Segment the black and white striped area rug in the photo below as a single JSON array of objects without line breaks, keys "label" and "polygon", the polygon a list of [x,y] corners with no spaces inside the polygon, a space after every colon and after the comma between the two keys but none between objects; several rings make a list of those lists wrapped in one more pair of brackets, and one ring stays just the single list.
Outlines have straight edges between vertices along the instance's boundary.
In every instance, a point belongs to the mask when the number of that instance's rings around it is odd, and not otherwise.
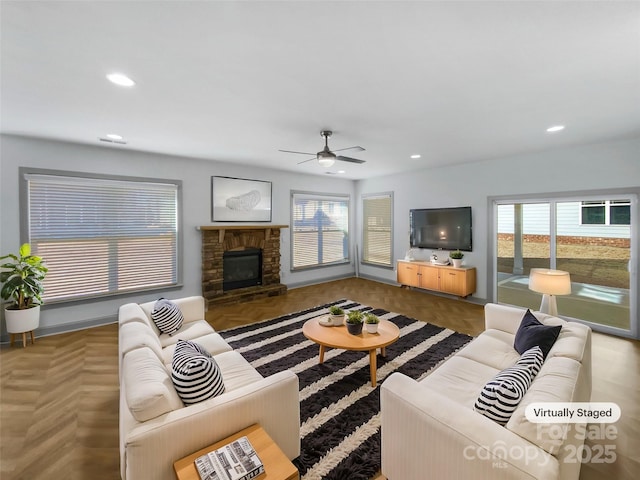
[{"label": "black and white striped area rug", "polygon": [[[418,380],[429,374],[433,368],[471,340],[469,336],[380,309],[374,309],[349,300],[340,300],[335,302],[270,320],[220,332],[227,342],[238,351],[264,376],[288,369],[298,375],[300,384],[301,454],[294,462],[299,470],[302,480],[331,479],[351,480],[372,478],[380,469],[380,412],[379,389],[385,378],[396,370]],[[329,349],[322,365],[318,364],[318,345],[306,339],[302,333],[302,325],[309,319],[328,313],[328,307],[337,304],[347,311],[355,309],[373,312],[381,318],[391,321],[400,328],[400,340],[386,348],[386,357],[378,356],[377,387],[373,388],[370,383],[368,353]]]}]

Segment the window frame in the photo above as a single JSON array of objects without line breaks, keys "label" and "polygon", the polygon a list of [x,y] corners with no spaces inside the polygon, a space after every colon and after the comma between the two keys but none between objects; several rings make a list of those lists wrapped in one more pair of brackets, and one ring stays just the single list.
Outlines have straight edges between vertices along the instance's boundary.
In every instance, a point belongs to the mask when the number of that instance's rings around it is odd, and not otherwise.
[{"label": "window frame", "polygon": [[[630,281],[629,289],[630,299],[630,329],[626,330],[577,319],[573,320],[589,325],[593,330],[608,334],[636,339],[640,338],[640,322],[638,318],[640,291],[640,282],[638,275],[640,264],[640,255],[637,254],[640,243],[640,223],[633,219],[638,219],[640,188],[636,187],[605,189],[564,192],[554,192],[535,194],[521,194],[494,196],[487,197],[487,229],[490,238],[495,239],[489,243],[487,250],[487,273],[486,277],[487,291],[487,299],[491,302],[498,303],[497,290],[498,272],[496,263],[498,254],[496,240],[499,226],[498,225],[497,211],[498,205],[508,203],[553,203],[589,200],[596,201],[606,196],[609,200],[623,200],[630,199],[631,217],[632,221],[630,227],[630,247],[631,257],[629,261]],[[551,231],[555,232],[556,226],[555,206],[551,211],[549,222]],[[555,253],[556,247],[555,235],[551,235],[550,251]],[[550,268],[556,268],[554,256]]]},{"label": "window frame", "polygon": [[77,178],[102,181],[152,183],[170,185],[176,185],[176,274],[175,283],[128,289],[119,291],[111,291],[104,293],[71,296],[59,299],[50,299],[46,301],[46,305],[60,305],[135,295],[140,293],[157,292],[169,290],[174,290],[183,286],[183,224],[182,218],[183,192],[183,184],[182,180],[159,178],[115,175],[85,172],[23,167],[19,167],[19,201],[20,243],[31,243],[30,234],[30,196],[28,175],[44,175]]},{"label": "window frame", "polygon": [[[621,207],[627,207],[630,213],[631,206],[630,202],[626,202],[621,200],[613,200],[609,199],[607,200],[600,200],[582,201],[580,207],[580,225],[596,225],[607,226],[630,225],[630,223],[611,223],[612,215],[612,208]],[[584,215],[585,209],[591,209],[601,208],[603,211],[603,223],[595,222],[584,222]]]},{"label": "window frame", "polygon": [[[376,193],[370,193],[361,195],[362,203],[362,241],[363,249],[362,249],[360,262],[364,265],[388,269],[394,269],[394,263],[393,257],[394,247],[394,201],[393,192],[380,192]],[[368,226],[365,211],[365,201],[377,198],[389,198],[389,264],[375,262],[365,259],[366,251]]]},{"label": "window frame", "polygon": [[[321,268],[340,266],[351,263],[351,235],[349,232],[351,224],[352,207],[351,202],[351,195],[347,193],[333,193],[305,191],[291,190],[290,195],[290,245],[290,272],[297,272],[306,271]],[[340,261],[295,267],[295,240],[296,228],[295,226],[296,196],[300,196],[317,197],[317,200],[331,201],[338,200],[345,201],[347,208],[347,217],[346,221],[347,231],[347,237],[346,241],[348,246],[346,257]]]}]

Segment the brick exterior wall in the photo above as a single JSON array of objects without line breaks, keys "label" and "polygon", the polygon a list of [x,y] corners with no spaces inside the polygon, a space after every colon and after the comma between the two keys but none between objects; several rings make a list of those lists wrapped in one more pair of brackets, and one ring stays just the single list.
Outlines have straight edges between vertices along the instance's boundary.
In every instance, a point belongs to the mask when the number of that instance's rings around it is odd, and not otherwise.
[{"label": "brick exterior wall", "polygon": [[[625,248],[630,248],[630,239],[626,238],[585,237],[569,236],[557,236],[557,243],[567,245],[596,246],[603,246]],[[549,243],[550,239],[549,235],[543,235],[525,234],[523,237],[523,243]],[[498,240],[512,242],[514,238],[514,234],[500,233],[498,235]]]}]

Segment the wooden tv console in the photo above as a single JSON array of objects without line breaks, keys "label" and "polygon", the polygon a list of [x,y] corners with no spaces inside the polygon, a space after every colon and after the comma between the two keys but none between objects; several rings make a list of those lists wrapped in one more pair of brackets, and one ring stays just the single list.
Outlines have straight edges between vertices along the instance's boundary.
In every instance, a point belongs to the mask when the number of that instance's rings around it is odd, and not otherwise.
[{"label": "wooden tv console", "polygon": [[397,282],[404,287],[414,287],[465,297],[472,294],[476,288],[476,269],[473,267],[466,267],[456,268],[452,266],[437,265],[426,261],[415,261],[397,260]]}]

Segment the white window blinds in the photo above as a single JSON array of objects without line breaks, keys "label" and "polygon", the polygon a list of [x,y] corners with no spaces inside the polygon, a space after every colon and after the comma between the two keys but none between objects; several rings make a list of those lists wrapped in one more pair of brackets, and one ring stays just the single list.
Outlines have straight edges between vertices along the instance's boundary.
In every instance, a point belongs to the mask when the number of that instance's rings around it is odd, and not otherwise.
[{"label": "white window blinds", "polygon": [[342,196],[292,192],[292,226],[291,230],[292,240],[292,270],[342,263],[347,263],[349,259],[349,237],[348,233],[349,217],[349,196]]},{"label": "white window blinds", "polygon": [[178,203],[180,183],[81,177],[37,173],[25,175],[28,199],[28,235],[33,251],[44,259],[49,269],[45,282],[44,302],[51,302],[114,294],[174,285],[178,283]]},{"label": "white window blinds", "polygon": [[392,267],[392,193],[386,193],[384,194],[369,195],[363,197],[363,243],[362,262],[382,266]]}]

